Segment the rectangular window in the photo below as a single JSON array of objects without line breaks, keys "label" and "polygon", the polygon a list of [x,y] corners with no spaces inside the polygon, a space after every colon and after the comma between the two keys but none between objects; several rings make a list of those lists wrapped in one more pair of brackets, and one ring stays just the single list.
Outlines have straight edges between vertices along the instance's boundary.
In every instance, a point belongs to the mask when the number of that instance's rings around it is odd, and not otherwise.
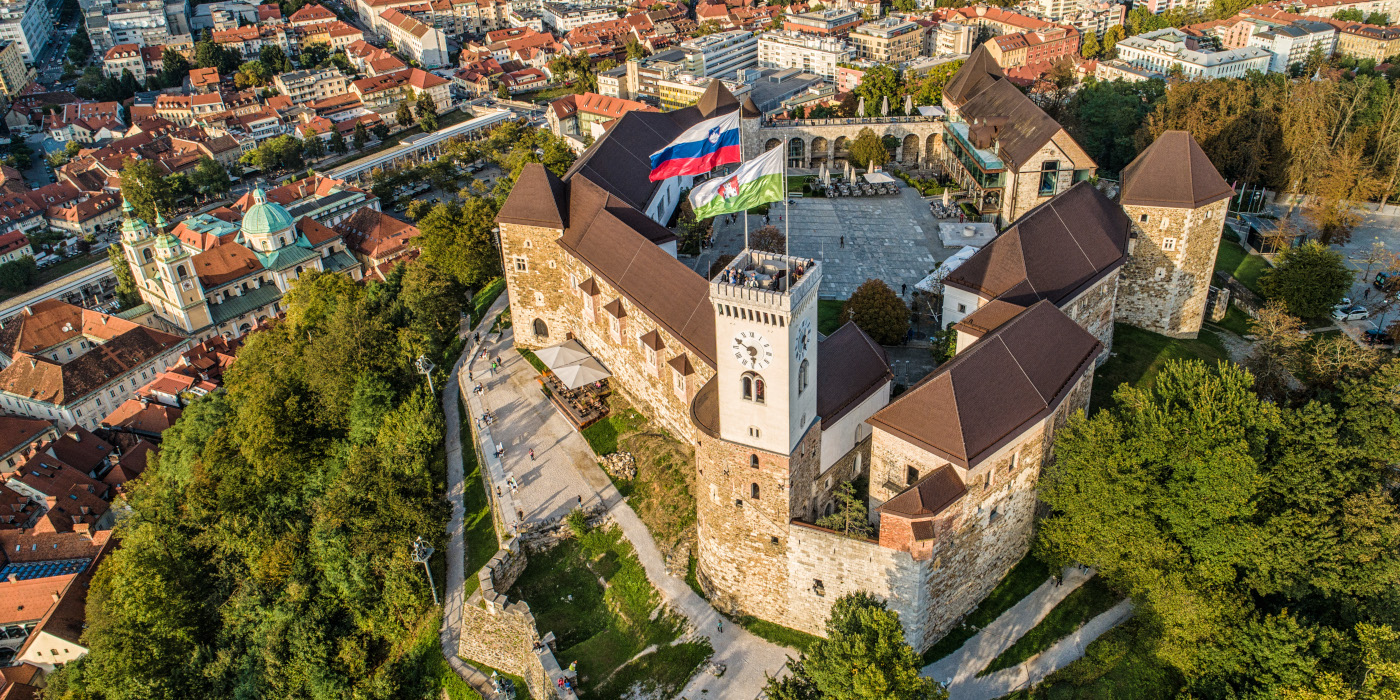
[{"label": "rectangular window", "polygon": [[528,271],[528,264],[526,258],[522,256],[515,256],[513,259],[515,272],[524,272]]},{"label": "rectangular window", "polygon": [[687,391],[685,376],[679,371],[673,371],[673,388],[676,394],[680,399],[685,400]]},{"label": "rectangular window", "polygon": [[1162,249],[1169,252],[1175,251],[1177,242],[1176,238],[1171,237],[1163,238]]},{"label": "rectangular window", "polygon": [[1039,189],[1039,196],[1053,196],[1056,191],[1058,183],[1058,161],[1045,161],[1042,166]]},{"label": "rectangular window", "polygon": [[613,340],[620,342],[620,320],[609,315],[609,327]]}]

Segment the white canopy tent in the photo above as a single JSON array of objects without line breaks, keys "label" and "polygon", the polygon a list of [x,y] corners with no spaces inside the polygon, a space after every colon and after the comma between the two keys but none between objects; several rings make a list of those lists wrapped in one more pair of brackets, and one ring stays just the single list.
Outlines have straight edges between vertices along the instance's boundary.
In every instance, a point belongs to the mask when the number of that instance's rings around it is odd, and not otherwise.
[{"label": "white canopy tent", "polygon": [[569,340],[559,344],[538,350],[534,353],[549,369],[557,371],[561,367],[576,363],[591,357],[585,348],[576,340]]},{"label": "white canopy tent", "polygon": [[863,175],[865,181],[874,184],[880,184],[896,182],[895,178],[882,172],[868,172]]},{"label": "white canopy tent", "polygon": [[917,290],[932,293],[942,293],[942,280],[980,249],[976,246],[966,246],[942,262],[940,266],[922,280],[914,285]]},{"label": "white canopy tent", "polygon": [[586,384],[607,378],[612,375],[594,358],[590,356],[576,363],[556,368],[552,368],[557,379],[568,389],[576,389]]}]

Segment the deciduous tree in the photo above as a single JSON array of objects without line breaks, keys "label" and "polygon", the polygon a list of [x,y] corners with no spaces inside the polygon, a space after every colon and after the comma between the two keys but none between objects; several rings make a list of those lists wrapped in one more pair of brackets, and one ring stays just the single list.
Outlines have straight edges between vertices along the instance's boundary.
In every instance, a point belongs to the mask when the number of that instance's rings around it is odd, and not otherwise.
[{"label": "deciduous tree", "polygon": [[896,345],[903,341],[910,327],[910,312],[901,298],[880,279],[868,279],[852,295],[845,305],[842,319],[852,321],[878,343],[885,345]]},{"label": "deciduous tree", "polygon": [[1283,301],[1291,315],[1306,319],[1323,317],[1345,296],[1352,286],[1354,275],[1341,254],[1316,241],[1308,241],[1302,245],[1286,249],[1279,256],[1274,267],[1266,271],[1259,281],[1265,298]]}]

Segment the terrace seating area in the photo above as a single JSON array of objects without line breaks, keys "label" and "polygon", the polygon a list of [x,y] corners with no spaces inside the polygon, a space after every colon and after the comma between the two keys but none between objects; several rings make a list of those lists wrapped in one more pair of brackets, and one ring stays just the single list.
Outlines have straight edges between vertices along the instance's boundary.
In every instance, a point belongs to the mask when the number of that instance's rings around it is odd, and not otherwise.
[{"label": "terrace seating area", "polygon": [[609,412],[607,398],[611,392],[608,379],[601,379],[573,389],[568,388],[558,376],[551,372],[541,376],[542,385],[546,388],[551,401],[574,427],[580,430],[608,416]]}]

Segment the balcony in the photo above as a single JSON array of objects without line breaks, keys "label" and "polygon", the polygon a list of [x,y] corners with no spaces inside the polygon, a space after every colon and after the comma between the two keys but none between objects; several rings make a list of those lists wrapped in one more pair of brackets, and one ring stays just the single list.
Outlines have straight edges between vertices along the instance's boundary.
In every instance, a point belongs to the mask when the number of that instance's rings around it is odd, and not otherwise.
[{"label": "balcony", "polygon": [[814,294],[820,284],[821,264],[810,259],[746,249],[711,280],[711,298],[729,297],[737,301],[770,305],[788,313],[799,307],[809,294]]}]

